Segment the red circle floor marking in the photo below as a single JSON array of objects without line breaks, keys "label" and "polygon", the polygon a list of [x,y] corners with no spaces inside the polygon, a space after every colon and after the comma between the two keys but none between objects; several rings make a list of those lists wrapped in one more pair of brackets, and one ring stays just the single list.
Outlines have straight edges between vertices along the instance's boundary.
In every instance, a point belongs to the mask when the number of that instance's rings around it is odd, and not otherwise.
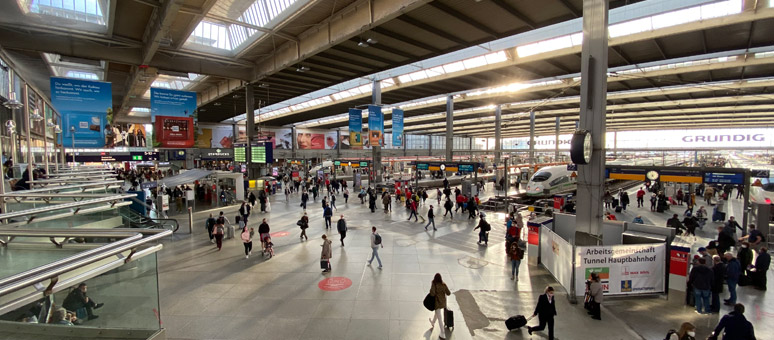
[{"label": "red circle floor marking", "polygon": [[271,238],[280,237],[288,236],[290,233],[286,231],[282,231],[278,232],[270,233]]},{"label": "red circle floor marking", "polygon": [[342,290],[348,288],[352,285],[352,281],[348,278],[344,277],[332,277],[321,280],[318,284],[318,286],[321,290],[328,291],[337,291]]}]

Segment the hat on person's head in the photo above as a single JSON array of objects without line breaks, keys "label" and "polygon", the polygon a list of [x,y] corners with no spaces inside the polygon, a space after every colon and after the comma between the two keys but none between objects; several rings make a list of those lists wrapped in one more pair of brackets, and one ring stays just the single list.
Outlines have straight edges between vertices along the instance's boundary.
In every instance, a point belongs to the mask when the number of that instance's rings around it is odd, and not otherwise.
[{"label": "hat on person's head", "polygon": [[699,250],[697,251],[701,252],[706,251],[706,248],[705,247],[701,247],[697,249]]}]

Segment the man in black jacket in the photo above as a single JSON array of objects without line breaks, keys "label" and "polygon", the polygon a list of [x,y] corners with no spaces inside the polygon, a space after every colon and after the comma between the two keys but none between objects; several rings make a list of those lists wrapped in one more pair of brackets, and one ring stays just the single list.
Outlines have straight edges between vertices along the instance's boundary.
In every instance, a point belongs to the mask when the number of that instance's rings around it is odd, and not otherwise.
[{"label": "man in black jacket", "polygon": [[689,277],[688,284],[693,287],[695,296],[695,305],[697,313],[702,314],[702,306],[704,306],[704,314],[708,314],[711,312],[710,305],[710,296],[714,278],[712,270],[706,266],[706,260],[703,258],[698,258],[699,265],[694,265],[690,272]]},{"label": "man in black jacket", "polygon": [[730,313],[722,317],[712,334],[710,338],[713,339],[718,339],[722,332],[723,335],[722,340],[755,340],[754,329],[752,325],[743,315],[745,309],[743,305],[739,303],[734,305],[734,310]]},{"label": "man in black jacket", "polygon": [[86,283],[80,283],[77,288],[72,290],[64,300],[62,306],[70,311],[77,312],[78,309],[85,308],[88,316],[88,320],[92,320],[98,318],[98,316],[93,314],[93,309],[101,308],[104,304],[102,303],[95,303],[91,298],[87,296],[87,287]]},{"label": "man in black jacket", "polygon": [[756,288],[761,290],[766,291],[767,279],[766,274],[769,269],[771,260],[770,255],[766,247],[762,247],[759,254],[755,261],[754,267],[755,271],[749,273],[752,279],[752,283]]},{"label": "man in black jacket", "polygon": [[725,265],[721,260],[720,256],[714,255],[712,258],[714,264],[712,268],[713,276],[713,281],[711,299],[711,309],[713,313],[718,313],[720,310],[719,296],[723,291],[723,287],[725,280],[726,273],[726,269]]},{"label": "man in black jacket", "polygon": [[347,227],[344,215],[341,215],[339,220],[337,222],[337,229],[340,235],[340,240],[342,248],[344,246],[344,242],[343,241],[346,236],[347,231]]},{"label": "man in black jacket", "polygon": [[528,327],[528,332],[531,336],[534,331],[541,331],[548,327],[548,340],[554,340],[554,316],[557,315],[555,304],[554,293],[553,287],[549,286],[545,289],[545,293],[539,296],[537,305],[532,317],[538,316],[539,322],[539,326],[535,327]]}]

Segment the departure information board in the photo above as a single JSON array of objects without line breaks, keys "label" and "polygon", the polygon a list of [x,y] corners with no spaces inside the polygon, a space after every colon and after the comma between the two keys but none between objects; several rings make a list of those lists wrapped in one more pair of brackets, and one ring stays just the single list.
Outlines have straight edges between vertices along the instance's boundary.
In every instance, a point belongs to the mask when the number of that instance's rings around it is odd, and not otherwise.
[{"label": "departure information board", "polygon": [[258,146],[252,146],[251,149],[251,163],[259,163],[263,164],[267,163],[266,156],[266,146],[260,145]]},{"label": "departure information board", "polygon": [[246,147],[242,146],[240,146],[234,148],[234,161],[237,162],[246,162]]}]

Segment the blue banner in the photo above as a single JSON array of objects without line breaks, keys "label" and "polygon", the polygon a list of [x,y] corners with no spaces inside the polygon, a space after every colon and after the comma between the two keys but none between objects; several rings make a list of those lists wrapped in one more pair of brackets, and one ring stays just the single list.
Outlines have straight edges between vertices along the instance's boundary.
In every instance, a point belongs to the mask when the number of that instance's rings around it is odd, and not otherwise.
[{"label": "blue banner", "polygon": [[404,116],[404,111],[399,109],[393,109],[392,114],[392,142],[393,146],[397,146],[398,147],[403,146]]},{"label": "blue banner", "polygon": [[349,109],[349,142],[351,147],[359,146],[363,146],[362,133],[362,110],[356,109]]},{"label": "blue banner", "polygon": [[193,116],[197,106],[197,94],[194,92],[165,89],[151,87],[151,111],[153,122],[156,116],[179,117],[189,118]]},{"label": "blue banner", "polygon": [[61,128],[63,132],[60,136],[60,142],[66,147],[92,147],[97,148],[106,146],[106,139],[110,139],[112,145],[113,130],[107,123],[107,113],[112,110],[112,98],[111,83],[63,78],[51,77],[50,82],[52,103],[54,107],[62,116],[62,124]]},{"label": "blue banner", "polygon": [[382,111],[380,106],[373,105],[368,106],[369,137],[369,141],[371,146],[380,146],[382,141],[383,129],[383,123],[384,119]]}]

